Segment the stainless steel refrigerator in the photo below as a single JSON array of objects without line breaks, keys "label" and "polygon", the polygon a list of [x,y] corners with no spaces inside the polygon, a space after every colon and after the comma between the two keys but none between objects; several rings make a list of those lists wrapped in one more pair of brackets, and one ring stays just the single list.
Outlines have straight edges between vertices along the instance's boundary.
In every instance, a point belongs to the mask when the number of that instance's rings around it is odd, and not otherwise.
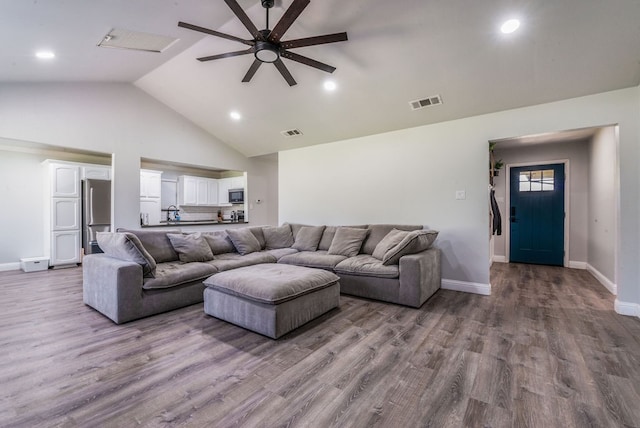
[{"label": "stainless steel refrigerator", "polygon": [[106,180],[86,179],[81,183],[83,184],[82,201],[83,216],[82,241],[85,254],[99,253],[102,252],[97,243],[97,232],[106,232],[110,231],[111,225],[111,181]]}]

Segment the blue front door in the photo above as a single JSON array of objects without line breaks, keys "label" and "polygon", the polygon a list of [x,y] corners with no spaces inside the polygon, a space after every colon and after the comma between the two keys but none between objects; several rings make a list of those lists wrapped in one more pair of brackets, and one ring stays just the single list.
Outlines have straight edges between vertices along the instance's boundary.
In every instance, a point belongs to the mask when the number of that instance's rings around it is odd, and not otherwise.
[{"label": "blue front door", "polygon": [[564,249],[564,164],[552,164],[510,168],[510,262],[563,266]]}]

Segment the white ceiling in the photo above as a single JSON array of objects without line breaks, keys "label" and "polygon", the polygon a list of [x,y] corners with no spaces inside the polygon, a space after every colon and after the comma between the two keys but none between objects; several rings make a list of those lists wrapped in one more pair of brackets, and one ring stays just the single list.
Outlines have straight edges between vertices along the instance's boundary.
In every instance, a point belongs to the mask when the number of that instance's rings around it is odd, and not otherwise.
[{"label": "white ceiling", "polygon": [[[264,63],[249,84],[240,82],[253,60],[251,54],[202,63],[194,58],[243,49],[242,44],[176,27],[180,20],[244,38],[251,37],[222,0],[112,0],[100,2],[81,0],[3,0],[0,4],[0,82],[116,81],[131,82],[248,156],[350,138],[639,85],[640,81],[640,0],[479,0],[391,0],[313,0],[282,40],[346,31],[350,41],[298,49],[294,51],[337,67],[333,75],[284,59],[298,85],[290,88],[274,67]],[[96,47],[102,38],[114,27],[175,37],[181,40],[162,53],[154,53]],[[265,16],[259,0],[238,1],[259,29],[264,27]],[[437,94],[442,95],[443,105],[411,111],[409,101]],[[518,32],[505,36],[498,31],[502,21],[515,16],[523,22]],[[280,0],[272,10],[270,22],[272,28],[292,0]],[[56,51],[56,59],[45,62],[38,60],[32,54],[43,47]],[[298,127],[305,135],[287,140],[280,131]],[[328,94],[321,85],[329,77],[336,81],[339,89]],[[237,123],[228,117],[232,109],[244,115]]]}]

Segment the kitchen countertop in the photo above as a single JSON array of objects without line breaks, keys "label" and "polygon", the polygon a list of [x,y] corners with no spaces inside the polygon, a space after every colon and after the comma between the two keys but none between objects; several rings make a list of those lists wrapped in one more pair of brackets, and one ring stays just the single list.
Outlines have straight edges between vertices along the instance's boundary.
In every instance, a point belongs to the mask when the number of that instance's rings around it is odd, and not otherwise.
[{"label": "kitchen countertop", "polygon": [[191,221],[187,220],[183,221],[161,221],[160,224],[148,225],[142,225],[141,228],[164,227],[186,226],[215,225],[243,224],[249,224],[249,221],[227,221],[205,220],[201,220]]}]

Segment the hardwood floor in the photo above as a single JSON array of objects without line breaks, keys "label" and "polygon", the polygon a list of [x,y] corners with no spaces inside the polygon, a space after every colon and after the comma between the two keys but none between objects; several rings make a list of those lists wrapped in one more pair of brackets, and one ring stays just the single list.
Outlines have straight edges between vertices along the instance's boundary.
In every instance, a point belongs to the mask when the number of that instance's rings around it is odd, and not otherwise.
[{"label": "hardwood floor", "polygon": [[4,427],[162,427],[166,426],[255,427],[303,426],[312,427],[640,427],[640,319],[617,315],[613,310],[613,297],[585,271],[541,266],[495,264],[492,270],[493,296],[483,296],[440,290],[420,310],[344,296],[340,307],[276,341],[204,315],[201,304],[118,326],[82,303],[81,268],[24,274],[19,272],[0,272],[0,425]]}]

